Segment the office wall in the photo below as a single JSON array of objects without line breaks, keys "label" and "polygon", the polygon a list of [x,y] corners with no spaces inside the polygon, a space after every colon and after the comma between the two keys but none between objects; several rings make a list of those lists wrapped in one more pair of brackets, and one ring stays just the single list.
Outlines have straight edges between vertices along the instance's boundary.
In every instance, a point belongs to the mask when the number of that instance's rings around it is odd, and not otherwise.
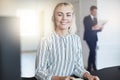
[{"label": "office wall", "polygon": [[99,39],[98,44],[99,48],[97,52],[97,65],[98,69],[100,69],[106,67],[116,66],[120,65],[120,21],[119,23],[120,15],[120,4],[119,6],[120,0],[98,0],[97,5],[98,3],[98,18],[103,20],[107,20],[108,21],[106,25],[104,26],[104,30],[100,33],[98,35]]}]

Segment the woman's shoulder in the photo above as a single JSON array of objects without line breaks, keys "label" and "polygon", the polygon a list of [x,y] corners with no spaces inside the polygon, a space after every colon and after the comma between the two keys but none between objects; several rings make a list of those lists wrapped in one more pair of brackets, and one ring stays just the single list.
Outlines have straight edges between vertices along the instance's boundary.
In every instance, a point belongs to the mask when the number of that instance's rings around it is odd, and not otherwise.
[{"label": "woman's shoulder", "polygon": [[54,33],[52,32],[50,33],[49,34],[44,36],[45,37],[42,37],[40,41],[48,43],[52,42],[53,36],[54,38]]},{"label": "woman's shoulder", "polygon": [[74,37],[76,39],[80,39],[80,36],[74,33],[75,34],[71,34],[73,38]]}]

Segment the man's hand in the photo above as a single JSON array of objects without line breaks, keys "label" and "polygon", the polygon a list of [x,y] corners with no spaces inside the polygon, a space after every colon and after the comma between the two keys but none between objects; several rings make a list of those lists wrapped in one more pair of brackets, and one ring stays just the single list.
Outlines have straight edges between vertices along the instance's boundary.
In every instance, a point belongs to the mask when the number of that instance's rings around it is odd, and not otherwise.
[{"label": "man's hand", "polygon": [[103,28],[103,26],[96,25],[92,27],[92,30],[102,30]]}]

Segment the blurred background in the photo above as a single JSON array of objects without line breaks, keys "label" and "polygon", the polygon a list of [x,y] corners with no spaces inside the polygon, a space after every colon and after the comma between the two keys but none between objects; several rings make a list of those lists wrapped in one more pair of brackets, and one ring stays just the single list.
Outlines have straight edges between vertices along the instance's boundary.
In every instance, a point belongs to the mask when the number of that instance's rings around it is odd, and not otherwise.
[{"label": "blurred background", "polygon": [[97,56],[97,68],[100,69],[107,67],[116,66],[120,65],[120,21],[119,23],[120,15],[120,4],[119,6],[120,0],[0,0],[0,16],[5,16],[7,17],[11,16],[15,16],[19,18],[20,20],[20,34],[21,54],[21,77],[33,77],[35,73],[35,56],[38,44],[39,44],[39,40],[44,36],[48,34],[53,29],[52,26],[52,16],[53,10],[56,4],[60,2],[70,2],[74,5],[75,9],[76,17],[77,33],[81,38],[81,40],[83,48],[83,54],[84,64],[86,68],[87,66],[88,52],[89,52],[88,48],[85,42],[84,40],[83,42],[83,31],[84,33],[83,18],[87,15],[89,15],[89,9],[91,5],[96,5],[98,8],[98,19],[101,20],[106,20],[108,21],[104,28],[104,30],[98,34],[99,39],[98,43]]}]

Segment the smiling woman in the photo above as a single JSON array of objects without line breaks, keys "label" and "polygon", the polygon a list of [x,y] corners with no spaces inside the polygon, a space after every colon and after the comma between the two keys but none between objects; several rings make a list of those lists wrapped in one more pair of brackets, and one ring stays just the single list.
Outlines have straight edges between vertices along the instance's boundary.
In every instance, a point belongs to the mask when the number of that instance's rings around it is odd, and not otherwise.
[{"label": "smiling woman", "polygon": [[73,7],[71,3],[59,3],[55,8],[53,14],[54,32],[50,33],[48,37],[44,37],[40,42],[37,52],[36,59],[36,72],[35,77],[39,80],[75,80],[73,79],[75,78],[70,76],[74,75],[81,78],[86,78],[90,80],[99,80],[99,78],[95,76],[90,75],[90,73],[84,69],[82,54],[82,48],[80,40],[80,37],[73,32],[72,33],[73,27],[74,15],[74,11]]}]

